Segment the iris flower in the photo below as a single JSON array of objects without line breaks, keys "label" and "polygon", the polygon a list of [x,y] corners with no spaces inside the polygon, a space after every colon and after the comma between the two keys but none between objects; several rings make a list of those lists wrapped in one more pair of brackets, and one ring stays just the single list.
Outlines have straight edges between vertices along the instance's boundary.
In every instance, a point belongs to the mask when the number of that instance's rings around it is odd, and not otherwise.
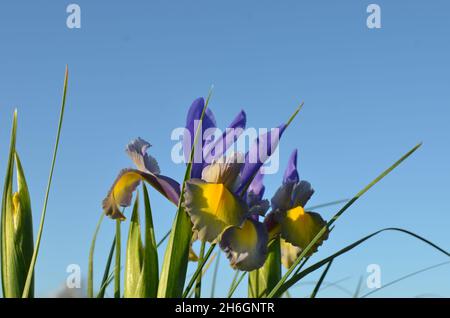
[{"label": "iris flower", "polygon": [[[283,133],[285,125],[281,125],[279,130],[273,130],[258,137],[246,155],[237,154],[220,157],[234,141],[225,135],[217,142],[223,142],[225,147],[218,148],[226,150],[215,154],[214,158],[212,163],[197,164],[196,169],[192,171],[191,179],[186,182],[184,198],[184,207],[190,218],[193,225],[194,237],[207,242],[214,243],[218,242],[222,250],[226,253],[232,267],[244,271],[250,271],[261,267],[264,263],[267,256],[267,246],[269,237],[265,225],[258,220],[258,215],[264,215],[270,206],[268,200],[262,200],[264,189],[262,182],[262,175],[258,174],[262,166],[276,148],[280,134],[276,135],[276,131]],[[208,111],[205,115],[207,125],[215,126],[215,122]],[[233,123],[239,122],[239,114]],[[197,110],[198,117],[202,114]]]},{"label": "iris flower", "polygon": [[[326,224],[326,223],[318,213],[306,211],[304,207],[314,192],[309,182],[300,180],[297,168],[297,150],[294,150],[290,157],[283,179],[283,183],[277,191],[271,201],[272,210],[267,216],[265,220],[271,238],[280,235],[281,241],[282,262],[284,266],[288,268],[293,264],[304,248],[306,248],[313,239]],[[309,252],[309,256],[316,251],[318,247],[328,238],[328,230]]]},{"label": "iris flower", "polygon": [[140,137],[128,144],[126,151],[138,169],[123,169],[119,174],[112,186],[107,196],[103,202],[104,213],[114,219],[119,219],[124,220],[125,216],[120,212],[120,207],[127,207],[131,205],[132,195],[135,190],[141,181],[145,181],[166,197],[166,198],[177,206],[180,194],[180,186],[178,182],[166,176],[160,174],[160,170],[156,159],[147,154],[147,150],[152,146]]}]

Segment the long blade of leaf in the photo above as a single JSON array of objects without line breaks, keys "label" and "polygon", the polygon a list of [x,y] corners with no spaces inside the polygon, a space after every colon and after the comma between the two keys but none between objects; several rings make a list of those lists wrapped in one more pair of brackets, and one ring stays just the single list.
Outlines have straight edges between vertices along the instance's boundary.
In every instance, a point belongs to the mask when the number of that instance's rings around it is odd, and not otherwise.
[{"label": "long blade of leaf", "polygon": [[104,218],[104,213],[102,212],[96,227],[91,243],[88,262],[88,269],[87,290],[87,297],[89,298],[93,298],[94,294],[93,288],[94,272],[94,255],[96,242],[97,238],[102,222]]},{"label": "long blade of leaf", "polygon": [[66,66],[65,76],[64,83],[62,100],[60,114],[55,143],[49,177],[44,201],[41,217],[34,250],[24,289],[22,297],[27,298],[30,293],[30,289],[33,281],[33,277],[34,269],[39,251],[41,239],[43,231],[47,207],[52,181],[53,175],[59,144],[63,121],[66,102],[67,87],[68,81],[68,67]]},{"label": "long blade of leaf", "polygon": [[287,290],[295,284],[301,279],[307,275],[321,267],[330,261],[349,251],[371,238],[377,235],[386,231],[396,231],[404,233],[417,239],[423,242],[437,250],[445,255],[450,257],[450,253],[432,242],[414,233],[404,229],[398,228],[384,228],[368,235],[342,249],[328,257],[327,257],[305,269],[299,273],[295,275],[284,284],[273,297],[277,297]]},{"label": "long blade of leaf", "polygon": [[383,172],[370,183],[360,191],[338,211],[332,218],[319,232],[314,238],[308,245],[300,254],[298,258],[285,274],[274,288],[268,295],[269,298],[274,297],[274,295],[278,294],[278,291],[281,287],[286,281],[295,269],[296,267],[307,254],[309,251],[331,226],[334,222],[338,220],[341,215],[356,201],[370,189],[387,175],[398,166],[413,153],[423,144],[420,143],[414,147],[410,150],[392,165],[387,169]]},{"label": "long blade of leaf", "polygon": [[115,258],[114,279],[114,298],[120,298],[120,284],[121,278],[120,280],[121,259],[121,222],[120,220],[116,220],[116,235],[115,254]]},{"label": "long blade of leaf", "polygon": [[232,286],[227,296],[227,298],[231,298],[236,290],[237,288],[240,284],[247,273],[248,272],[242,272],[242,273],[237,280]]},{"label": "long blade of leaf", "polygon": [[214,298],[215,297],[215,293],[217,278],[218,271],[220,263],[220,257],[221,253],[218,253],[218,254],[215,265],[213,275],[211,287],[211,291],[210,298]]},{"label": "long blade of leaf", "polygon": [[116,238],[114,236],[111,246],[107,260],[105,267],[101,285],[98,293],[96,297],[97,298],[104,298],[106,288],[109,283],[107,282],[110,280],[110,276],[112,278],[114,277],[114,273],[110,273],[110,269],[112,262],[112,260],[115,249]]},{"label": "long blade of leaf", "polygon": [[316,285],[310,297],[311,298],[315,298],[326,276],[332,264],[333,260],[331,260],[327,265],[325,269],[319,279],[319,280]]}]

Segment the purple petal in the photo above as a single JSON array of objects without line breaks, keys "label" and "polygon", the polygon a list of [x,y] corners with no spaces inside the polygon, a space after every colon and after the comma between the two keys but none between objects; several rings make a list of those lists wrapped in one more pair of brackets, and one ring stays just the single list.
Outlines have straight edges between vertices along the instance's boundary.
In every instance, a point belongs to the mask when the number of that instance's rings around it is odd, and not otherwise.
[{"label": "purple petal", "polygon": [[211,163],[215,159],[219,158],[235,143],[238,138],[243,132],[246,126],[246,114],[242,109],[224,132],[220,138],[210,144],[205,152],[205,160],[206,164]]},{"label": "purple petal", "polygon": [[292,153],[289,159],[286,170],[285,171],[283,179],[283,183],[290,183],[290,182],[294,183],[298,183],[299,181],[299,175],[297,169],[297,149],[295,149]]},{"label": "purple petal", "polygon": [[[193,102],[188,112],[186,122],[186,131],[183,140],[183,149],[186,162],[190,160],[191,149],[193,145],[198,124],[200,120],[205,104],[204,98],[200,97]],[[207,109],[202,122],[201,133],[197,138],[197,144],[195,145],[194,162],[192,165],[191,178],[200,178],[203,165],[203,150],[204,142],[203,137],[205,130],[216,127],[216,120],[211,110]]]},{"label": "purple petal", "polygon": [[245,189],[245,188],[265,162],[272,154],[278,145],[279,140],[281,137],[287,125],[283,124],[272,130],[259,136],[253,144],[250,149],[247,153],[245,159],[245,164],[241,172],[241,183],[237,191],[238,194]]}]

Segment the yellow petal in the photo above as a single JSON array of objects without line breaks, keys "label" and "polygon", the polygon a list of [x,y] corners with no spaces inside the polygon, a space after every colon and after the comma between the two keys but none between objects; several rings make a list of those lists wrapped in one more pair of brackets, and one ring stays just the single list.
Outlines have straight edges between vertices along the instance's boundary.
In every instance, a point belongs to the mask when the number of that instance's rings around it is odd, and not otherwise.
[{"label": "yellow petal", "polygon": [[186,183],[185,192],[185,200],[184,204],[186,211],[190,216],[193,226],[193,230],[196,231],[199,239],[211,242],[215,241],[218,237],[227,227],[241,224],[247,211],[244,203],[235,195],[222,184],[206,183],[198,179],[192,179]]},{"label": "yellow petal", "polygon": [[[281,237],[285,239],[288,242],[302,249],[306,248],[308,245],[318,233],[326,224],[326,223],[318,213],[312,212],[305,212],[301,206],[298,206],[287,211],[284,218],[281,221]],[[316,251],[319,245],[321,245],[323,241],[327,239],[328,235],[328,230],[309,252],[308,255],[310,255]]]}]

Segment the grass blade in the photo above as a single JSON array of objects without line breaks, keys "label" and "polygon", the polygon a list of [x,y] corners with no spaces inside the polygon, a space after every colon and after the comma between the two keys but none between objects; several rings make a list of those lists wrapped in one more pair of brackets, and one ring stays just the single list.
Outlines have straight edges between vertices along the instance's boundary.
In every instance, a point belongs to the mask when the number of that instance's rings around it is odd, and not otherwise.
[{"label": "grass blade", "polygon": [[93,298],[94,293],[93,289],[94,271],[94,255],[96,242],[97,238],[102,222],[104,218],[105,214],[102,212],[99,220],[96,226],[96,227],[93,238],[91,242],[88,263],[88,269],[87,290],[87,297],[89,298]]},{"label": "grass blade", "polygon": [[319,280],[316,285],[310,297],[311,298],[315,298],[329,270],[332,264],[333,260],[331,260],[327,265],[325,269],[319,279]]},{"label": "grass blade", "polygon": [[274,296],[277,297],[287,290],[295,284],[301,279],[307,275],[313,272],[327,263],[341,255],[346,253],[369,239],[382,233],[386,231],[395,231],[404,233],[417,239],[423,242],[437,250],[445,255],[450,257],[450,253],[446,251],[432,242],[414,233],[404,229],[398,228],[385,228],[372,233],[349,245],[328,257],[327,257],[305,269],[299,273],[295,275],[284,284]]},{"label": "grass blade", "polygon": [[115,249],[116,238],[114,236],[111,246],[107,261],[105,267],[104,273],[101,284],[100,289],[96,297],[97,298],[104,298],[106,287],[108,286],[110,279],[110,277],[113,278],[115,273],[111,273],[111,276],[110,273],[110,269],[112,262],[112,260]]},{"label": "grass blade", "polygon": [[242,272],[242,273],[237,280],[231,287],[229,292],[227,296],[227,298],[231,298],[239,285],[240,284],[247,273],[248,272]]},{"label": "grass blade", "polygon": [[44,201],[41,217],[34,250],[24,289],[22,297],[25,298],[29,297],[30,291],[33,281],[33,277],[34,269],[39,251],[42,234],[44,225],[48,201],[53,175],[59,144],[63,121],[66,102],[67,87],[68,81],[68,67],[66,67],[64,83],[62,100],[60,114],[55,143],[49,177]]},{"label": "grass blade", "polygon": [[212,281],[211,290],[210,298],[214,298],[215,296],[215,292],[217,277],[220,261],[220,257],[221,253],[218,253],[214,269]]},{"label": "grass blade", "polygon": [[[196,282],[195,289],[195,298],[200,298],[201,296],[201,287],[202,275],[199,275]],[[201,264],[204,258],[205,254],[205,242],[202,242],[201,245],[200,253],[198,262],[198,266],[201,266]]]},{"label": "grass blade", "polygon": [[414,147],[410,150],[392,165],[387,169],[383,172],[370,183],[360,191],[338,211],[327,224],[328,225],[324,226],[314,238],[302,252],[294,263],[274,288],[268,295],[269,298],[273,297],[278,294],[279,294],[279,290],[289,277],[295,269],[295,268],[307,254],[309,251],[315,244],[325,233],[330,226],[356,201],[370,189],[387,175],[419,148],[422,144],[420,143]]},{"label": "grass blade", "polygon": [[208,250],[205,255],[201,260],[199,263],[199,265],[194,273],[187,286],[183,294],[183,298],[186,298],[189,294],[189,293],[192,288],[198,277],[202,272],[203,267],[204,267],[212,253],[216,245],[217,244],[213,243]]}]

